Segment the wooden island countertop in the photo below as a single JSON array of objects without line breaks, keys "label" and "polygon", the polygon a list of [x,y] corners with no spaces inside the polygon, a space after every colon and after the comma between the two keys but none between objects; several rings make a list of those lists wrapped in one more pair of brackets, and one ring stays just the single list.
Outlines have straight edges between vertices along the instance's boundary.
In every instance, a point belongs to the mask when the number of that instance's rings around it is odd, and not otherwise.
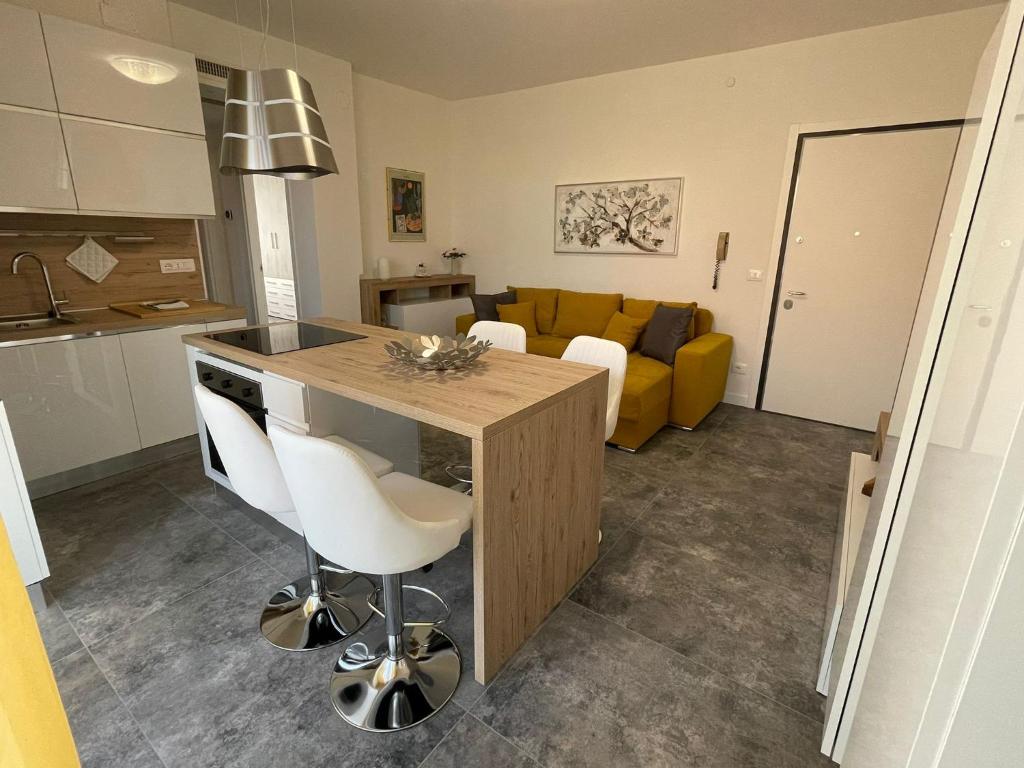
[{"label": "wooden island countertop", "polygon": [[263,355],[210,339],[204,333],[184,336],[185,343],[222,358],[377,407],[478,440],[497,433],[585,387],[594,386],[598,380],[607,388],[607,369],[538,356],[491,349],[469,368],[445,372],[422,371],[392,360],[384,350],[386,342],[408,338],[411,334],[381,327],[317,317],[306,322],[364,335],[363,339],[273,355]]},{"label": "wooden island countertop", "polygon": [[[391,359],[384,350],[385,343],[410,335],[377,326],[320,318],[308,322],[363,335],[367,338],[267,356],[216,341],[201,333],[182,337],[191,354],[217,358],[472,438],[474,613],[474,677],[482,684],[489,682],[597,560],[599,537],[608,379],[607,369],[522,353],[491,349],[468,368],[449,372],[421,371]],[[309,414],[311,432],[318,429]],[[270,409],[268,415],[288,420]]]}]

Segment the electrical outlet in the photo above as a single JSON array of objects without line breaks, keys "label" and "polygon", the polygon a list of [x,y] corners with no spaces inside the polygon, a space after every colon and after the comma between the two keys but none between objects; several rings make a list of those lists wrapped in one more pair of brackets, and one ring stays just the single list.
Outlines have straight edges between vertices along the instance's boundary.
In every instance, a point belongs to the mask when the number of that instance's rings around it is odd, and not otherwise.
[{"label": "electrical outlet", "polygon": [[162,274],[196,272],[196,264],[195,259],[188,258],[186,259],[160,259],[160,269]]},{"label": "electrical outlet", "polygon": [[749,281],[763,281],[763,271],[758,269],[749,269],[747,279]]},{"label": "electrical outlet", "polygon": [[733,373],[740,375],[744,375],[747,373],[748,365],[743,362],[737,362],[732,365],[731,369]]}]

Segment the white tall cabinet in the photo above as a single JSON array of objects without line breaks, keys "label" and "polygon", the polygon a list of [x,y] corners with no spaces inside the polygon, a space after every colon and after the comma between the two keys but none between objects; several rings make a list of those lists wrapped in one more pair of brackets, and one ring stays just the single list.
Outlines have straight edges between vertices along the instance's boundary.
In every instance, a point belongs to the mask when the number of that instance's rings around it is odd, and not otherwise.
[{"label": "white tall cabinet", "polygon": [[24,585],[35,584],[47,577],[49,573],[31,506],[6,413],[5,403],[0,400],[0,512]]}]

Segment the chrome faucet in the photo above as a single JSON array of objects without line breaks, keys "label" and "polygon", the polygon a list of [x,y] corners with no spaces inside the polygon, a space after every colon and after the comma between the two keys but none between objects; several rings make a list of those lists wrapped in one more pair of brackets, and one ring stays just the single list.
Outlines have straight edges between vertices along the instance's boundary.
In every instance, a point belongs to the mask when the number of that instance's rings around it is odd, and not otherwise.
[{"label": "chrome faucet", "polygon": [[61,318],[62,316],[59,305],[68,303],[68,300],[56,300],[54,294],[48,270],[45,265],[37,254],[26,251],[17,254],[13,259],[11,263],[11,271],[13,275],[17,275],[19,262],[26,257],[33,259],[39,266],[42,272],[50,304],[49,317]]}]

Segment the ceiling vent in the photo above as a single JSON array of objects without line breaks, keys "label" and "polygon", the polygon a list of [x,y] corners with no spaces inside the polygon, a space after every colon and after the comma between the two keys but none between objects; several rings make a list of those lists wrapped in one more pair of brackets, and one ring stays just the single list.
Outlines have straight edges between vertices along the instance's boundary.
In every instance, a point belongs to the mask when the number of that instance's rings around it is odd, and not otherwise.
[{"label": "ceiling vent", "polygon": [[198,73],[213,78],[226,81],[231,67],[197,57],[195,60]]}]

